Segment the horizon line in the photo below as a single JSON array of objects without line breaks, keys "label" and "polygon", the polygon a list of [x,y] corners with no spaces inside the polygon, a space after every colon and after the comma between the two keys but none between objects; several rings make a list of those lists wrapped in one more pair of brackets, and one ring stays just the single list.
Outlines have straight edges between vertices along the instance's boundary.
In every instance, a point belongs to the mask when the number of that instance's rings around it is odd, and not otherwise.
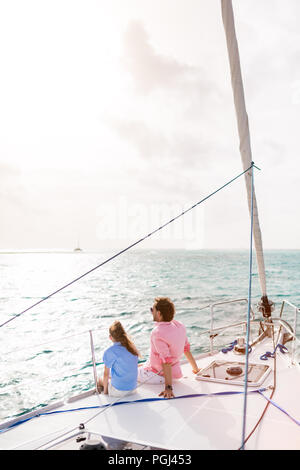
[{"label": "horizon line", "polygon": [[[79,254],[96,253],[100,253],[109,251],[113,251],[119,247],[112,248],[108,247],[101,249],[81,249],[79,252],[73,249],[55,248],[37,248],[4,249],[0,249],[0,254],[30,253],[69,253]],[[170,247],[157,247],[155,248],[132,248],[131,252],[132,251],[221,251],[249,251],[249,248],[235,248],[221,247],[199,248],[177,247],[174,248]],[[270,251],[300,251],[300,248],[287,248],[283,247],[281,248],[265,248],[263,252]]]}]

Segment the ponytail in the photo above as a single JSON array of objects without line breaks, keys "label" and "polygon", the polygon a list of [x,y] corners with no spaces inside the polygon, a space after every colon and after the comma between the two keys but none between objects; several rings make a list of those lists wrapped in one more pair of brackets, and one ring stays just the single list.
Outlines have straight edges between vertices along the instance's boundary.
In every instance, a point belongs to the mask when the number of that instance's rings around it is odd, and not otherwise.
[{"label": "ponytail", "polygon": [[111,326],[109,329],[109,332],[113,339],[120,343],[123,346],[132,354],[139,357],[139,353],[136,347],[129,337],[126,333],[122,325],[119,321],[115,321]]}]

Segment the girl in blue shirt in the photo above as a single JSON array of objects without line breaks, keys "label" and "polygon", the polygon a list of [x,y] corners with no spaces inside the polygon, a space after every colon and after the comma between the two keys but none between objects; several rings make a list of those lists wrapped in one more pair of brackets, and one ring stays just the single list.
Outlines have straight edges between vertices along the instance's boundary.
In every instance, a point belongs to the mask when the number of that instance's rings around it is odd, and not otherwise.
[{"label": "girl in blue shirt", "polygon": [[[113,343],[104,353],[103,357],[103,361],[105,365],[103,379],[98,379],[98,390],[100,393],[103,387],[104,394],[108,394],[111,396],[123,396],[134,392],[137,386],[138,358],[139,353],[137,349],[126,333],[122,325],[119,321],[115,321],[109,329],[110,338]],[[109,372],[112,378],[109,381]]]}]

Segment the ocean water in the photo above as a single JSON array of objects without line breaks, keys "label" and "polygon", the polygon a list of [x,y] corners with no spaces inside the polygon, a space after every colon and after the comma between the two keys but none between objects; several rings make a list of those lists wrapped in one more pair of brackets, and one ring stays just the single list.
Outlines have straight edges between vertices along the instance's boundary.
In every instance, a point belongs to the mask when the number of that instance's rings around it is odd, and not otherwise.
[{"label": "ocean water", "polygon": [[[210,328],[210,309],[205,307],[210,303],[248,298],[249,255],[247,251],[187,250],[133,250],[122,255],[0,328],[0,421],[22,414],[89,389],[94,383],[89,331],[93,330],[98,375],[102,374],[102,353],[111,344],[108,335],[108,328],[114,320],[119,319],[141,352],[141,360],[147,359],[149,350],[149,339],[153,324],[150,308],[156,296],[169,296],[176,306],[176,318],[186,325],[188,337],[194,354],[204,351],[209,345],[208,335],[203,333]],[[0,324],[110,257],[113,253],[73,253],[18,253],[0,254],[1,291],[0,296]],[[300,307],[299,279],[300,251],[265,251],[268,297],[276,303],[275,317],[279,315],[281,303],[284,299]],[[215,309],[214,326],[221,326],[237,319],[245,320],[247,309],[246,302],[221,305]],[[260,291],[256,265],[254,256],[252,292],[252,303],[253,309],[260,298]],[[225,334],[216,338],[216,347],[227,344],[233,339]],[[288,307],[284,317],[293,324],[295,311]]]}]

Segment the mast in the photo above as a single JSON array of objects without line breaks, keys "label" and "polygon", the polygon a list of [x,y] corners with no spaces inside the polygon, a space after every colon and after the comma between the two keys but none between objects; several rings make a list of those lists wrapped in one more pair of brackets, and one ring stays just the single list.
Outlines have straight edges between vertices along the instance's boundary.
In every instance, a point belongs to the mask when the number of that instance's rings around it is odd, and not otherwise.
[{"label": "mast", "polygon": [[[226,37],[229,60],[231,76],[231,80],[236,114],[240,144],[240,152],[244,171],[252,165],[252,157],[248,117],[246,109],[240,62],[238,46],[235,30],[232,0],[221,0],[222,12],[222,16]],[[253,190],[253,233],[257,262],[262,297],[259,309],[267,317],[271,317],[271,307],[273,303],[268,301],[267,293],[265,269],[261,232],[260,228],[256,198],[254,188]],[[249,213],[251,213],[251,174],[252,169],[245,173],[245,180],[247,193]]]}]

